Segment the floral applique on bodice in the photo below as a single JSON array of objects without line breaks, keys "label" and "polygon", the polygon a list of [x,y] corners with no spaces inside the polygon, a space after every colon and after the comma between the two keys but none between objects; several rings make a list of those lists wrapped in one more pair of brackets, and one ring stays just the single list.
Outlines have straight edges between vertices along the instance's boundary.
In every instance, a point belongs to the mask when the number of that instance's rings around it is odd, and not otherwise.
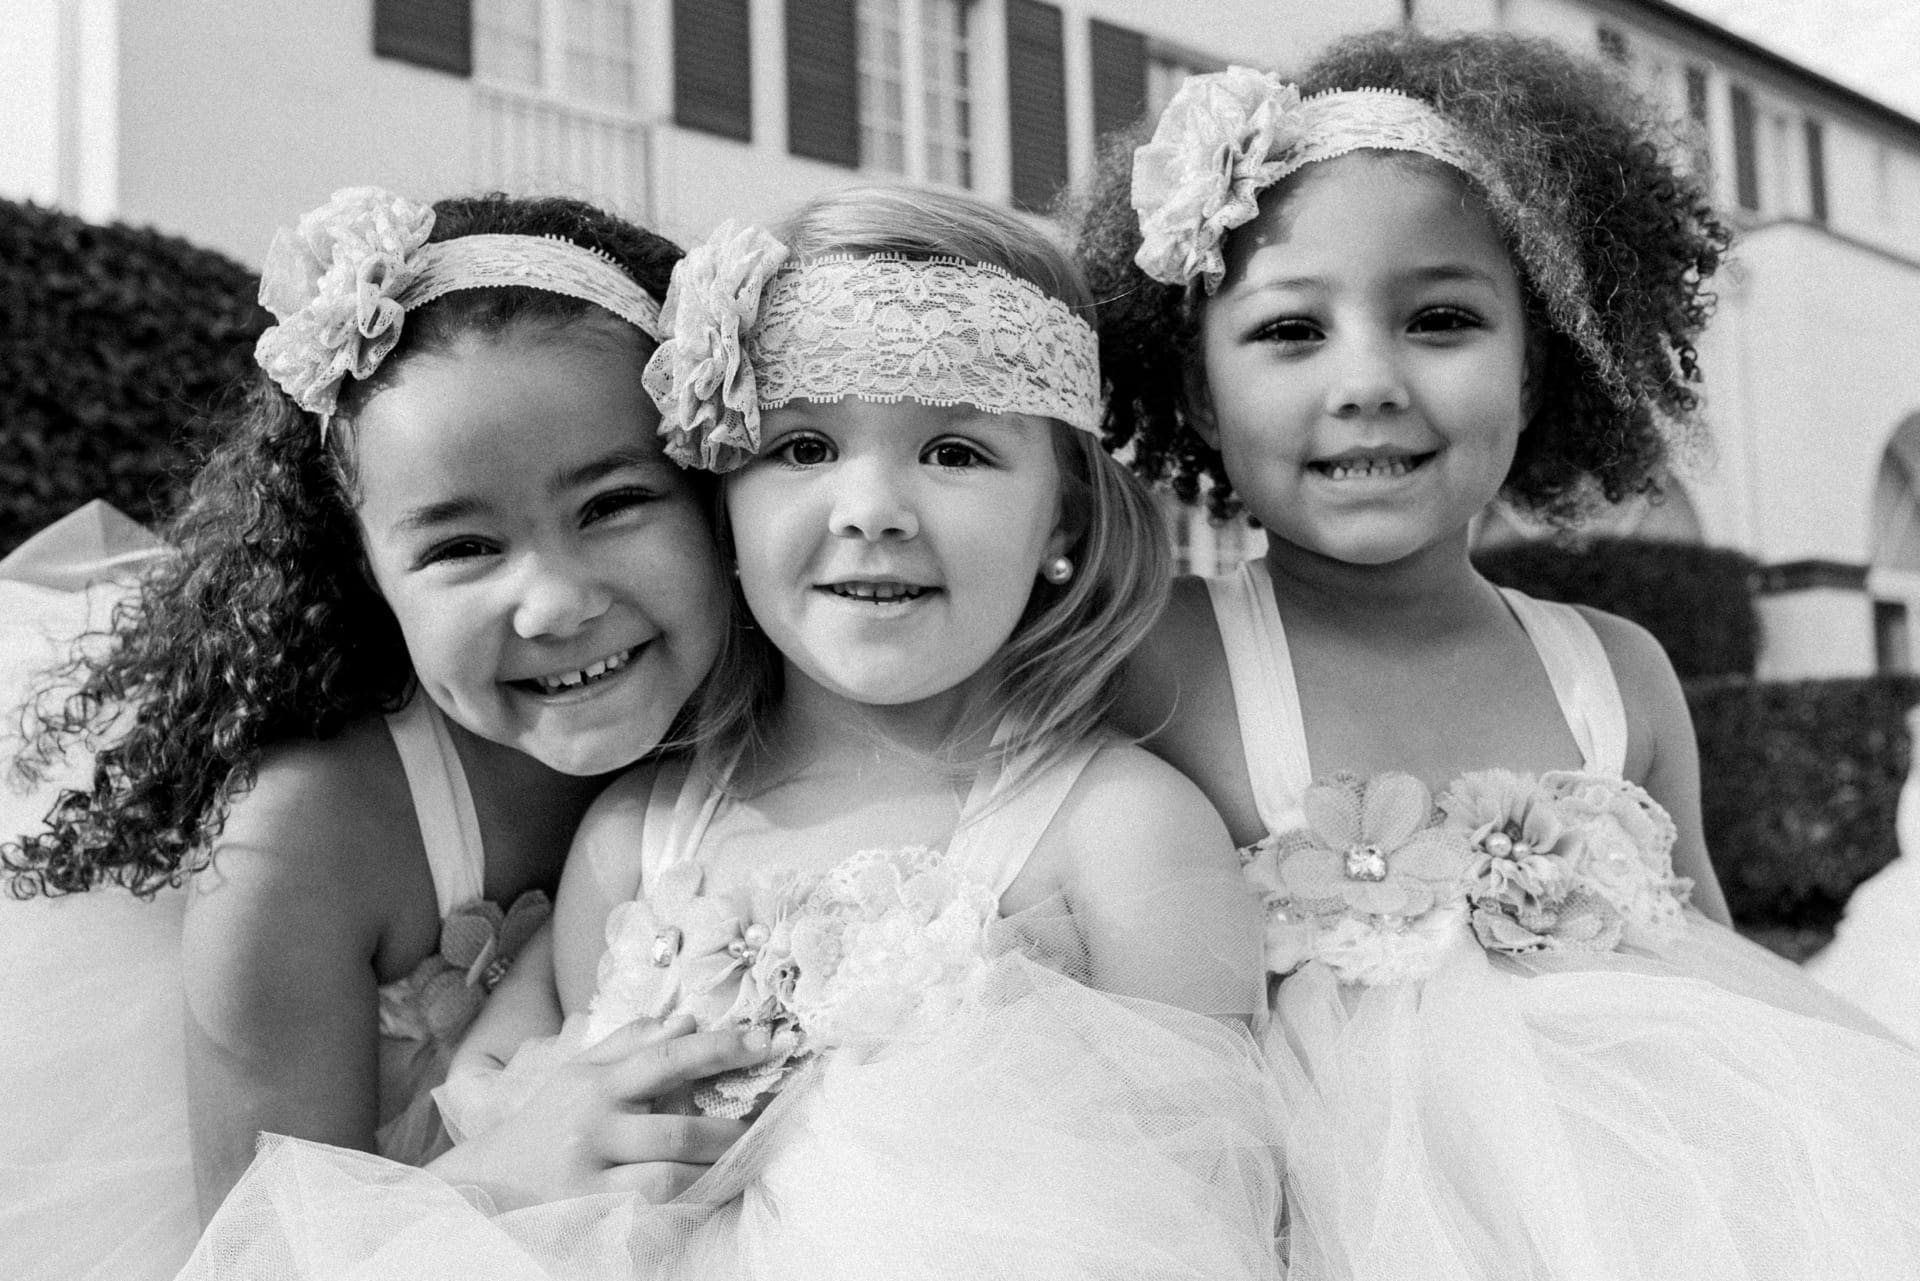
[{"label": "floral applique on bodice", "polygon": [[[775,872],[743,886],[715,888],[699,858],[701,842],[721,798],[683,766],[662,768],[643,837],[643,894],[613,910],[584,1037],[589,1045],[633,1019],[690,1014],[701,1029],[729,1026],[764,1028],[772,1036],[775,1056],[760,1068],[717,1077],[695,1093],[695,1104],[708,1115],[745,1116],[817,1054],[828,1050],[876,1045],[937,1027],[987,966],[989,929],[998,918],[998,903],[1098,744],[1091,744],[961,827],[945,852],[921,845],[857,851],[821,872]],[[976,812],[986,790],[978,783],[963,813]]]},{"label": "floral applique on bodice", "polygon": [[1236,574],[1208,584],[1228,663],[1255,803],[1270,835],[1240,851],[1244,870],[1268,912],[1267,965],[1276,976],[1318,960],[1344,981],[1374,985],[1416,980],[1435,970],[1449,950],[1469,936],[1489,953],[1601,952],[1638,941],[1657,941],[1681,931],[1689,882],[1672,874],[1675,824],[1653,797],[1621,776],[1626,744],[1625,712],[1604,651],[1586,621],[1573,608],[1504,593],[1539,654],[1583,758],[1583,769],[1534,775],[1492,769],[1462,775],[1435,797],[1421,780],[1399,773],[1313,780],[1290,655],[1265,565],[1251,561]]}]

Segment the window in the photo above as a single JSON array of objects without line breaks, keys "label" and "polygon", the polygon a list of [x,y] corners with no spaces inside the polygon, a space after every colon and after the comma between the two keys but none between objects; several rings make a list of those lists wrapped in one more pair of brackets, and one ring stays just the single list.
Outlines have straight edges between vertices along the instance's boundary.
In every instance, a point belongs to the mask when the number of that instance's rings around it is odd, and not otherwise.
[{"label": "window", "polygon": [[1693,147],[1693,160],[1695,173],[1703,175],[1710,173],[1711,159],[1711,128],[1709,110],[1709,81],[1707,69],[1697,64],[1688,64],[1685,69],[1685,110]]},{"label": "window", "polygon": [[1750,91],[1739,85],[1730,87],[1729,100],[1734,149],[1736,198],[1739,207],[1757,212],[1760,207],[1759,177],[1756,150],[1756,110]]},{"label": "window", "polygon": [[787,0],[789,147],[791,153],[850,167],[861,166],[920,180],[963,187],[972,185],[971,72],[966,0]]},{"label": "window", "polygon": [[475,30],[477,76],[491,84],[573,104],[630,113],[636,105],[632,0],[478,0]]},{"label": "window", "polygon": [[1823,128],[1820,121],[1808,117],[1804,122],[1804,144],[1809,186],[1809,210],[1813,220],[1823,223],[1828,219],[1828,199]]},{"label": "window", "polygon": [[375,0],[373,11],[374,54],[461,76],[473,74],[473,23],[469,0]]},{"label": "window", "polygon": [[1064,84],[1064,33],[1061,9],[1038,0],[1006,0],[1010,137],[1013,203],[1024,210],[1039,211],[1048,207],[1069,177],[1068,133]]},{"label": "window", "polygon": [[1912,642],[1907,605],[1904,601],[1874,600],[1873,605],[1873,621],[1877,671],[1883,673],[1904,673],[1912,670]]},{"label": "window", "polygon": [[1614,27],[1602,25],[1596,31],[1598,49],[1602,56],[1615,63],[1623,66],[1630,64],[1630,55],[1628,43],[1625,33]]},{"label": "window", "polygon": [[672,0],[672,26],[674,77],[674,120],[679,125],[742,141],[751,140],[752,120],[749,0]]}]

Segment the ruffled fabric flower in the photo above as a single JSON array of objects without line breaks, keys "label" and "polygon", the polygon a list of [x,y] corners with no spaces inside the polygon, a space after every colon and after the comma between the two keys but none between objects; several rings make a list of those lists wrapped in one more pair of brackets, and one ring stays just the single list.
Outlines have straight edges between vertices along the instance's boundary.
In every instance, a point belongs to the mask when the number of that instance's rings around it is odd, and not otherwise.
[{"label": "ruffled fabric flower", "polygon": [[788,249],[759,227],[726,222],[675,266],[660,318],[665,338],[646,365],[642,382],[661,412],[665,452],[679,464],[719,472],[731,471],[754,457],[759,445],[759,399],[754,370],[744,346],[759,316],[763,291],[788,256]]},{"label": "ruffled fabric flower", "polygon": [[1588,874],[1591,859],[1587,826],[1567,811],[1559,795],[1533,776],[1493,769],[1461,776],[1439,801],[1447,824],[1464,832],[1475,853],[1470,894],[1474,932],[1486,949],[1507,953],[1546,951],[1610,951],[1619,944],[1623,925],[1621,912],[1592,886]]},{"label": "ruffled fabric flower", "polygon": [[281,228],[271,245],[262,275],[258,301],[280,321],[256,342],[255,360],[300,407],[323,417],[333,414],[343,378],[369,378],[399,339],[406,314],[398,299],[417,273],[414,258],[434,226],[434,210],[377,187],[358,187],[338,190],[325,205],[304,215],[293,232]]},{"label": "ruffled fabric flower", "polygon": [[1298,90],[1271,74],[1239,66],[1220,73],[1190,77],[1170,100],[1149,143],[1135,151],[1131,203],[1138,215],[1143,240],[1135,261],[1150,278],[1180,286],[1198,277],[1211,294],[1225,274],[1221,243],[1226,233],[1252,220],[1258,214],[1258,196],[1279,170],[1278,156],[1299,139],[1303,131]]},{"label": "ruffled fabric flower", "polygon": [[1622,779],[1570,771],[1549,773],[1541,778],[1541,789],[1553,798],[1564,820],[1580,829],[1586,853],[1581,876],[1586,885],[1612,905],[1631,925],[1667,939],[1684,930],[1684,908],[1693,882],[1673,874],[1671,852],[1677,838],[1677,828],[1665,809],[1639,786]]},{"label": "ruffled fabric flower", "polygon": [[1315,915],[1293,909],[1279,875],[1280,840],[1270,836],[1240,851],[1243,873],[1264,908],[1266,920],[1263,943],[1263,955],[1267,973],[1280,976],[1289,974],[1316,955],[1321,921]]},{"label": "ruffled fabric flower", "polygon": [[1396,984],[1422,979],[1436,971],[1449,950],[1462,939],[1467,907],[1456,900],[1415,917],[1363,918],[1345,914],[1322,925],[1316,943],[1316,957],[1344,982],[1372,986]]},{"label": "ruffled fabric flower", "polygon": [[1407,774],[1387,773],[1366,782],[1346,773],[1308,788],[1301,801],[1307,829],[1280,836],[1277,854],[1277,881],[1283,895],[1299,909],[1325,916],[1345,912],[1374,916],[1413,917],[1460,896],[1471,857],[1459,832],[1432,826],[1432,796],[1424,784]]}]

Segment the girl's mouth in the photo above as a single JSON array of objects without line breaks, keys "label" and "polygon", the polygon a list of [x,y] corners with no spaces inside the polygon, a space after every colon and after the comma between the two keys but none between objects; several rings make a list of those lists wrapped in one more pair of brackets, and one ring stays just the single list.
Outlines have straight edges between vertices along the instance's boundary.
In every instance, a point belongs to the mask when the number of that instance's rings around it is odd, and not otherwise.
[{"label": "girl's mouth", "polygon": [[515,686],[541,695],[550,695],[568,692],[604,680],[627,666],[642,647],[635,646],[597,661],[581,669],[509,682]]},{"label": "girl's mouth", "polygon": [[933,592],[935,588],[892,581],[851,580],[823,585],[822,589],[839,598],[873,604],[892,604],[914,601]]},{"label": "girl's mouth", "polygon": [[1392,479],[1410,474],[1435,456],[1430,452],[1421,454],[1403,454],[1375,457],[1353,457],[1311,462],[1307,466],[1316,474],[1334,481],[1343,481],[1369,479]]}]

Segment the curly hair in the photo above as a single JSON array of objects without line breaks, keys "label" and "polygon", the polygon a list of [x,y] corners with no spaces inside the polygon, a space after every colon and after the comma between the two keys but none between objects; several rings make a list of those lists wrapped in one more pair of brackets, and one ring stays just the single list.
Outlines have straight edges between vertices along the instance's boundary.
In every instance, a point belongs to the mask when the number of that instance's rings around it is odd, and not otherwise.
[{"label": "curly hair", "polygon": [[[263,750],[278,742],[332,737],[362,717],[397,710],[411,694],[413,668],[396,622],[362,569],[352,445],[354,410],[380,380],[393,378],[414,354],[444,349],[465,333],[497,335],[519,325],[562,326],[593,311],[593,304],[545,291],[518,287],[453,292],[414,310],[376,380],[347,386],[324,444],[318,420],[257,372],[238,410],[215,424],[217,437],[164,535],[173,552],[114,611],[103,638],[58,674],[30,715],[28,744],[17,769],[41,774],[74,743],[98,744],[88,789],[61,791],[43,830],[0,847],[14,897],[77,892],[110,882],[147,896],[201,868],[234,798],[251,785]],[[431,241],[491,233],[557,236],[609,255],[655,297],[663,296],[679,248],[592,205],[564,198],[513,198],[498,193],[438,201]]]},{"label": "curly hair", "polygon": [[[1670,124],[1607,67],[1542,40],[1499,34],[1430,35],[1397,28],[1347,38],[1313,61],[1297,82],[1302,94],[1366,87],[1395,90],[1424,100],[1468,139],[1507,187],[1493,213],[1523,286],[1528,322],[1540,348],[1542,396],[1500,492],[1508,503],[1556,527],[1571,527],[1596,506],[1653,490],[1671,451],[1697,433],[1699,367],[1694,343],[1715,301],[1705,286],[1729,247],[1730,236],[1701,185],[1675,162],[1682,150]],[[1206,500],[1217,517],[1236,508],[1220,455],[1187,426],[1186,378],[1198,355],[1201,312],[1189,290],[1152,281],[1132,262],[1141,240],[1129,198],[1132,150],[1149,132],[1144,127],[1108,146],[1092,182],[1065,210],[1100,310],[1103,367],[1111,387],[1107,437],[1148,480],[1166,480],[1184,502]]]}]

